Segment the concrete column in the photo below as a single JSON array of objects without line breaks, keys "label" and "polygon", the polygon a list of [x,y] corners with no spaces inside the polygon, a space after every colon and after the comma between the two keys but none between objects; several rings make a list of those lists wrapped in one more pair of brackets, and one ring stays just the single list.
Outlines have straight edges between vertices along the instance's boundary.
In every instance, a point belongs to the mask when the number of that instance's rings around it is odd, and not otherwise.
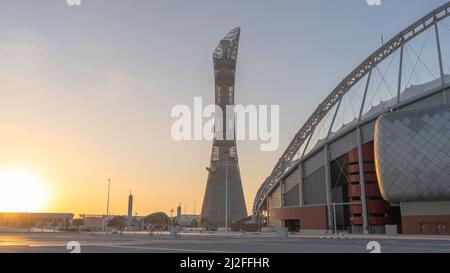
[{"label": "concrete column", "polygon": [[301,160],[298,166],[299,170],[299,206],[302,207],[304,206],[304,197],[303,182],[304,172],[303,167],[303,163]]},{"label": "concrete column", "polygon": [[398,82],[396,104],[397,104],[396,107],[398,110],[400,103],[400,98],[402,83],[402,78],[403,64],[404,46],[403,44],[400,49],[400,56],[399,67],[398,78]]},{"label": "concrete column", "polygon": [[[436,40],[437,49],[438,57],[438,62],[440,71],[441,83],[443,87],[445,84],[445,78],[443,66],[442,55],[440,43],[440,40],[438,26],[436,18],[436,14],[434,14],[434,24]],[[445,89],[442,94],[443,94],[443,103],[446,104],[447,104],[447,95]]]},{"label": "concrete column", "polygon": [[361,196],[362,215],[363,219],[363,233],[368,233],[368,229],[367,208],[366,196],[365,187],[365,179],[364,166],[363,153],[362,138],[362,134],[361,129],[358,125],[356,133],[357,133],[358,154],[359,174],[360,178]]},{"label": "concrete column", "polygon": [[365,105],[367,94],[369,87],[372,73],[372,69],[370,69],[366,83],[365,90],[364,92],[358,117],[358,121],[360,121],[361,120]]},{"label": "concrete column", "polygon": [[325,175],[326,197],[327,211],[328,227],[330,232],[332,232],[335,223],[333,221],[332,201],[331,180],[331,169],[330,165],[329,148],[328,144],[325,144],[324,149],[324,155]]},{"label": "concrete column", "polygon": [[[284,190],[285,192],[284,188],[285,188],[284,186],[285,184],[283,180],[280,183],[280,206],[281,208],[284,207]],[[284,227],[284,220],[279,220],[281,223],[281,227]]]}]

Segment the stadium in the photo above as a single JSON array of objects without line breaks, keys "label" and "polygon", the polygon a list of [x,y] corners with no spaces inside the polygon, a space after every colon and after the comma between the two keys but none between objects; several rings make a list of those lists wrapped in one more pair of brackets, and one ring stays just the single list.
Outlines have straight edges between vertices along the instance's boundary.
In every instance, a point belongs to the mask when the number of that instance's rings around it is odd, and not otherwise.
[{"label": "stadium", "polygon": [[334,88],[320,104],[294,137],[269,176],[260,187],[254,200],[253,215],[261,227],[269,229],[286,228],[291,231],[302,232],[336,232],[394,234],[450,234],[450,104],[450,24],[449,20],[450,2],[447,2],[404,29],[370,55]]}]

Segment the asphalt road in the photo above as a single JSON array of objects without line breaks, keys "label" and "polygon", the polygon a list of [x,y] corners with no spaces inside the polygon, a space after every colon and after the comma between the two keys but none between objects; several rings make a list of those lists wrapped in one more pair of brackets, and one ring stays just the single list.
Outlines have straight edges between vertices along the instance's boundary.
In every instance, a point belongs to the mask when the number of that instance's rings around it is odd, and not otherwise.
[{"label": "asphalt road", "polygon": [[[151,236],[145,235],[118,235],[58,233],[0,233],[0,253],[48,253],[69,253],[67,246],[68,242],[74,241],[79,243],[81,252],[86,253],[140,253],[222,253],[345,253],[368,253],[367,246],[369,239],[344,239],[280,238],[257,236],[232,236],[225,238],[220,235],[182,235],[176,238],[156,235]],[[419,239],[393,240],[378,240],[382,253],[450,253],[450,240],[427,240]]]}]

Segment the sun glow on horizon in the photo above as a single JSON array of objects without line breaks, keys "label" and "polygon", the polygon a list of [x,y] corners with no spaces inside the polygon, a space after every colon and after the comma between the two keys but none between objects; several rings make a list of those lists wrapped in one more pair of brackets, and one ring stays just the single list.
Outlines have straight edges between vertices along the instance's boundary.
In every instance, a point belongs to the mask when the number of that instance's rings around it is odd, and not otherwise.
[{"label": "sun glow on horizon", "polygon": [[44,182],[37,176],[26,170],[19,169],[0,170],[0,212],[39,212],[48,206],[49,193]]}]

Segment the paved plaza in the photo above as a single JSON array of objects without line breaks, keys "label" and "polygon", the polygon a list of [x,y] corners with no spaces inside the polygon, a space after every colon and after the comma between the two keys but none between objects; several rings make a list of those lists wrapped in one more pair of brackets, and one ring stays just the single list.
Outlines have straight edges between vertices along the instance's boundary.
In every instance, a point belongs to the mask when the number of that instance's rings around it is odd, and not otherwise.
[{"label": "paved plaza", "polygon": [[338,239],[303,237],[278,238],[274,236],[264,235],[243,235],[233,234],[226,237],[222,234],[183,234],[175,238],[167,234],[159,235],[137,234],[111,235],[87,233],[0,233],[0,253],[70,253],[66,246],[70,242],[78,242],[82,253],[221,253],[368,253],[367,244],[371,241],[380,242],[381,252],[386,253],[450,253],[450,238],[431,238],[385,239],[377,237],[370,238],[342,238]]}]

